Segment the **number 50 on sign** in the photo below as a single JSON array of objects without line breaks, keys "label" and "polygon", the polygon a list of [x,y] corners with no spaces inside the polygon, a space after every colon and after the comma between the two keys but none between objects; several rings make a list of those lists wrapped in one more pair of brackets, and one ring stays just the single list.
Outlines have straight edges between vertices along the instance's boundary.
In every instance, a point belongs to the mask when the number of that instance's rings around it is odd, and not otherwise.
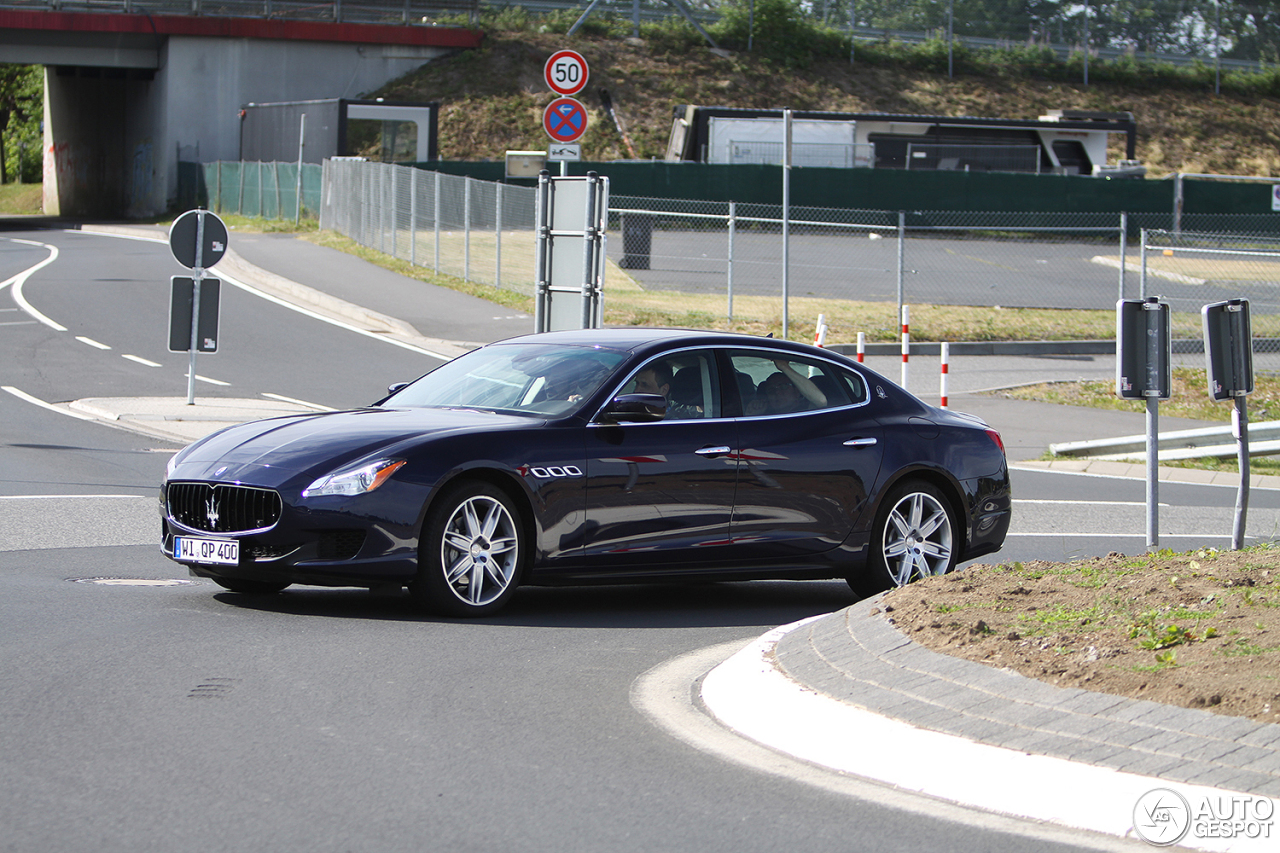
[{"label": "number 50 on sign", "polygon": [[570,96],[580,91],[586,86],[589,75],[588,63],[580,54],[571,50],[561,50],[551,56],[544,67],[544,80],[553,91],[562,96]]}]

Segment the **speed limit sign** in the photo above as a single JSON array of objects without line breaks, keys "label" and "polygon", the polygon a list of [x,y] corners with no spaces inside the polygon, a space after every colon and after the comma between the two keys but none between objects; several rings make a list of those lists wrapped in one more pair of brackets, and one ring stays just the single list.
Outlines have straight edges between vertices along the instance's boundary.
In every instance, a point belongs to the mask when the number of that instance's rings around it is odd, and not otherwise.
[{"label": "speed limit sign", "polygon": [[570,96],[580,91],[586,86],[589,74],[587,62],[579,53],[571,50],[561,50],[550,56],[544,68],[544,79],[550,89],[562,96]]}]

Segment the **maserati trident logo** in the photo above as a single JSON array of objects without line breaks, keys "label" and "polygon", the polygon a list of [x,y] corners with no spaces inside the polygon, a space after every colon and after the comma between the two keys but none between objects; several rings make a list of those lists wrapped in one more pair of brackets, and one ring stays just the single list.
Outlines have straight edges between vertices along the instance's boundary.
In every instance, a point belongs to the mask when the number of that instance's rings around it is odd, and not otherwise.
[{"label": "maserati trident logo", "polygon": [[219,518],[219,514],[215,495],[211,495],[206,504],[206,517],[211,528],[216,528]]}]

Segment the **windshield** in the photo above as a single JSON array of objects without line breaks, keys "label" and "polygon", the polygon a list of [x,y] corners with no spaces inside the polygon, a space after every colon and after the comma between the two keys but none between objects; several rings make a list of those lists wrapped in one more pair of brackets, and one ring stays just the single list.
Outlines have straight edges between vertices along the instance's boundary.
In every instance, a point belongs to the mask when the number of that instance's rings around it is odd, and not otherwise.
[{"label": "windshield", "polygon": [[514,344],[483,347],[453,360],[399,391],[381,405],[392,407],[432,407],[481,409],[519,414],[561,415],[576,409],[582,401],[594,393],[626,357],[626,353],[594,347],[545,344]]}]

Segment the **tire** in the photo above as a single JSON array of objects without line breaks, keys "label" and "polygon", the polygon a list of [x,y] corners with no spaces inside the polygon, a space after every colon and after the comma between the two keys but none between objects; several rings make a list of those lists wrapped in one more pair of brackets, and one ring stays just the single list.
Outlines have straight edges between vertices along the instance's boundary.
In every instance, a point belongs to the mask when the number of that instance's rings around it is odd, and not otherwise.
[{"label": "tire", "polygon": [[873,529],[867,566],[862,574],[849,579],[850,586],[861,595],[905,585],[922,577],[945,574],[954,570],[958,555],[958,525],[952,504],[934,485],[918,480],[911,480],[899,484],[889,493],[878,512]]},{"label": "tire", "polygon": [[443,494],[429,512],[419,546],[418,575],[409,590],[417,602],[433,612],[451,616],[474,617],[494,613],[507,602],[517,588],[526,550],[522,514],[515,502],[501,490],[487,483],[465,482],[451,488]]},{"label": "tire", "polygon": [[274,582],[227,578],[213,578],[216,583],[226,589],[235,592],[245,594],[272,594],[280,592],[291,585],[287,582]]}]

